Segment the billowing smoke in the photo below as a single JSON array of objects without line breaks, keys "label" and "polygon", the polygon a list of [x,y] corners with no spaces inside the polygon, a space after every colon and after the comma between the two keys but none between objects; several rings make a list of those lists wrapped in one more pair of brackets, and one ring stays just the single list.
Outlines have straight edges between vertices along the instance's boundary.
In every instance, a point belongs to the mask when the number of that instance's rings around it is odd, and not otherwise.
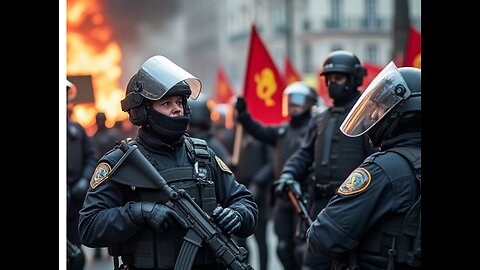
[{"label": "billowing smoke", "polygon": [[113,29],[113,35],[119,44],[122,52],[122,74],[120,78],[120,86],[125,87],[131,77],[145,60],[152,55],[165,53],[169,51],[170,43],[178,37],[181,33],[172,32],[172,24],[174,24],[180,14],[181,5],[182,1],[174,0],[103,0],[103,9],[107,22]]}]

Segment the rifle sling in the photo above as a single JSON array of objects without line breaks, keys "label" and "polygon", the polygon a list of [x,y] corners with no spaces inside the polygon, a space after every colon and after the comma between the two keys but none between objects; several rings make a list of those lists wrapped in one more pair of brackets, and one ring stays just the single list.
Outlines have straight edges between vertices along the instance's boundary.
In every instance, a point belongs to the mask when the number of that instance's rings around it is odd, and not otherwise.
[{"label": "rifle sling", "polygon": [[178,256],[175,265],[174,270],[188,270],[192,269],[192,266],[195,260],[197,251],[202,245],[202,239],[193,229],[189,229],[185,235],[183,239],[184,239]]}]

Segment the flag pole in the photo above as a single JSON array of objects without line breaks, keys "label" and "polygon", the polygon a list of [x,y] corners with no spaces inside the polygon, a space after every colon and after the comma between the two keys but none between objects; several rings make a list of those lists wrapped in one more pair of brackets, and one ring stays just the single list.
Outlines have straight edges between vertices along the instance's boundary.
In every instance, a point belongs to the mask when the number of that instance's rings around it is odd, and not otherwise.
[{"label": "flag pole", "polygon": [[[243,135],[243,126],[236,121],[235,126],[236,124],[236,129],[235,134],[233,150],[231,162],[233,163],[231,164],[235,166],[237,165],[239,161],[240,149],[241,144]],[[247,69],[245,74],[245,78],[244,82],[246,83],[249,72],[253,42],[253,34],[255,30],[255,16],[252,24],[251,37],[250,37],[248,53],[247,58]],[[243,96],[245,97],[245,89],[246,85],[244,85],[243,94],[244,92]]]},{"label": "flag pole", "polygon": [[233,152],[231,162],[234,166],[238,165],[240,152],[240,148],[242,140],[243,130],[243,126],[237,122],[236,124],[236,128],[234,141]]}]

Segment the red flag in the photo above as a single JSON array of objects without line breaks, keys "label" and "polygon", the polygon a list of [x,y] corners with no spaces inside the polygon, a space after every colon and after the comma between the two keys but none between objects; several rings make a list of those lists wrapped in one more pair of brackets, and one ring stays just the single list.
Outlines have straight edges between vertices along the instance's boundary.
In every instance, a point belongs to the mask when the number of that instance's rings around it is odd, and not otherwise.
[{"label": "red flag", "polygon": [[377,75],[382,71],[384,67],[368,63],[369,62],[364,62],[363,66],[364,66],[367,71],[367,75],[363,78],[363,83],[359,88],[360,92],[363,92]]},{"label": "red flag", "polygon": [[407,44],[405,52],[405,58],[404,56],[403,66],[409,66],[419,68],[421,68],[421,35],[414,27],[410,26],[406,44]]},{"label": "red flag", "polygon": [[284,81],[280,76],[278,71],[257,32],[254,25],[252,25],[252,30],[249,53],[247,63],[247,69],[245,77],[244,91],[243,95],[248,105],[249,111],[253,118],[265,124],[277,124],[282,122],[289,118],[282,116],[282,94],[285,87]]},{"label": "red flag", "polygon": [[220,64],[217,68],[217,75],[215,91],[215,101],[217,104],[220,103],[229,103],[232,96],[234,96],[234,92],[233,89],[230,84],[222,67]]},{"label": "red flag", "polygon": [[292,83],[298,81],[302,80],[301,79],[300,75],[299,75],[291,63],[288,57],[289,56],[285,56],[285,81],[287,86]]}]

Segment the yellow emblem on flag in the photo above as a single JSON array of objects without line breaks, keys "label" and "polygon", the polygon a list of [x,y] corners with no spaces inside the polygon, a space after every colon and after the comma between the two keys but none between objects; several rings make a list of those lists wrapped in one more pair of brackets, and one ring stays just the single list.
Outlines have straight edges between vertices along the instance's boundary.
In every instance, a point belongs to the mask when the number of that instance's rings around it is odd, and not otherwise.
[{"label": "yellow emblem on flag", "polygon": [[101,162],[96,168],[92,176],[90,183],[91,188],[94,189],[100,184],[108,178],[110,171],[111,173],[111,168],[109,164],[105,162]]},{"label": "yellow emblem on flag", "polygon": [[341,185],[338,189],[337,192],[342,195],[349,195],[358,193],[364,191],[369,185],[371,181],[371,177],[370,172],[369,172],[364,168],[358,168],[353,171]]},{"label": "yellow emblem on flag", "polygon": [[218,165],[222,171],[224,171],[233,175],[233,173],[229,168],[219,157],[215,156],[215,158],[217,162]]},{"label": "yellow emblem on flag", "polygon": [[275,79],[275,75],[273,71],[268,68],[263,68],[259,75],[257,72],[254,79],[256,83],[256,91],[257,95],[260,99],[264,100],[267,107],[274,106],[275,102],[272,97],[275,94],[277,87]]}]

